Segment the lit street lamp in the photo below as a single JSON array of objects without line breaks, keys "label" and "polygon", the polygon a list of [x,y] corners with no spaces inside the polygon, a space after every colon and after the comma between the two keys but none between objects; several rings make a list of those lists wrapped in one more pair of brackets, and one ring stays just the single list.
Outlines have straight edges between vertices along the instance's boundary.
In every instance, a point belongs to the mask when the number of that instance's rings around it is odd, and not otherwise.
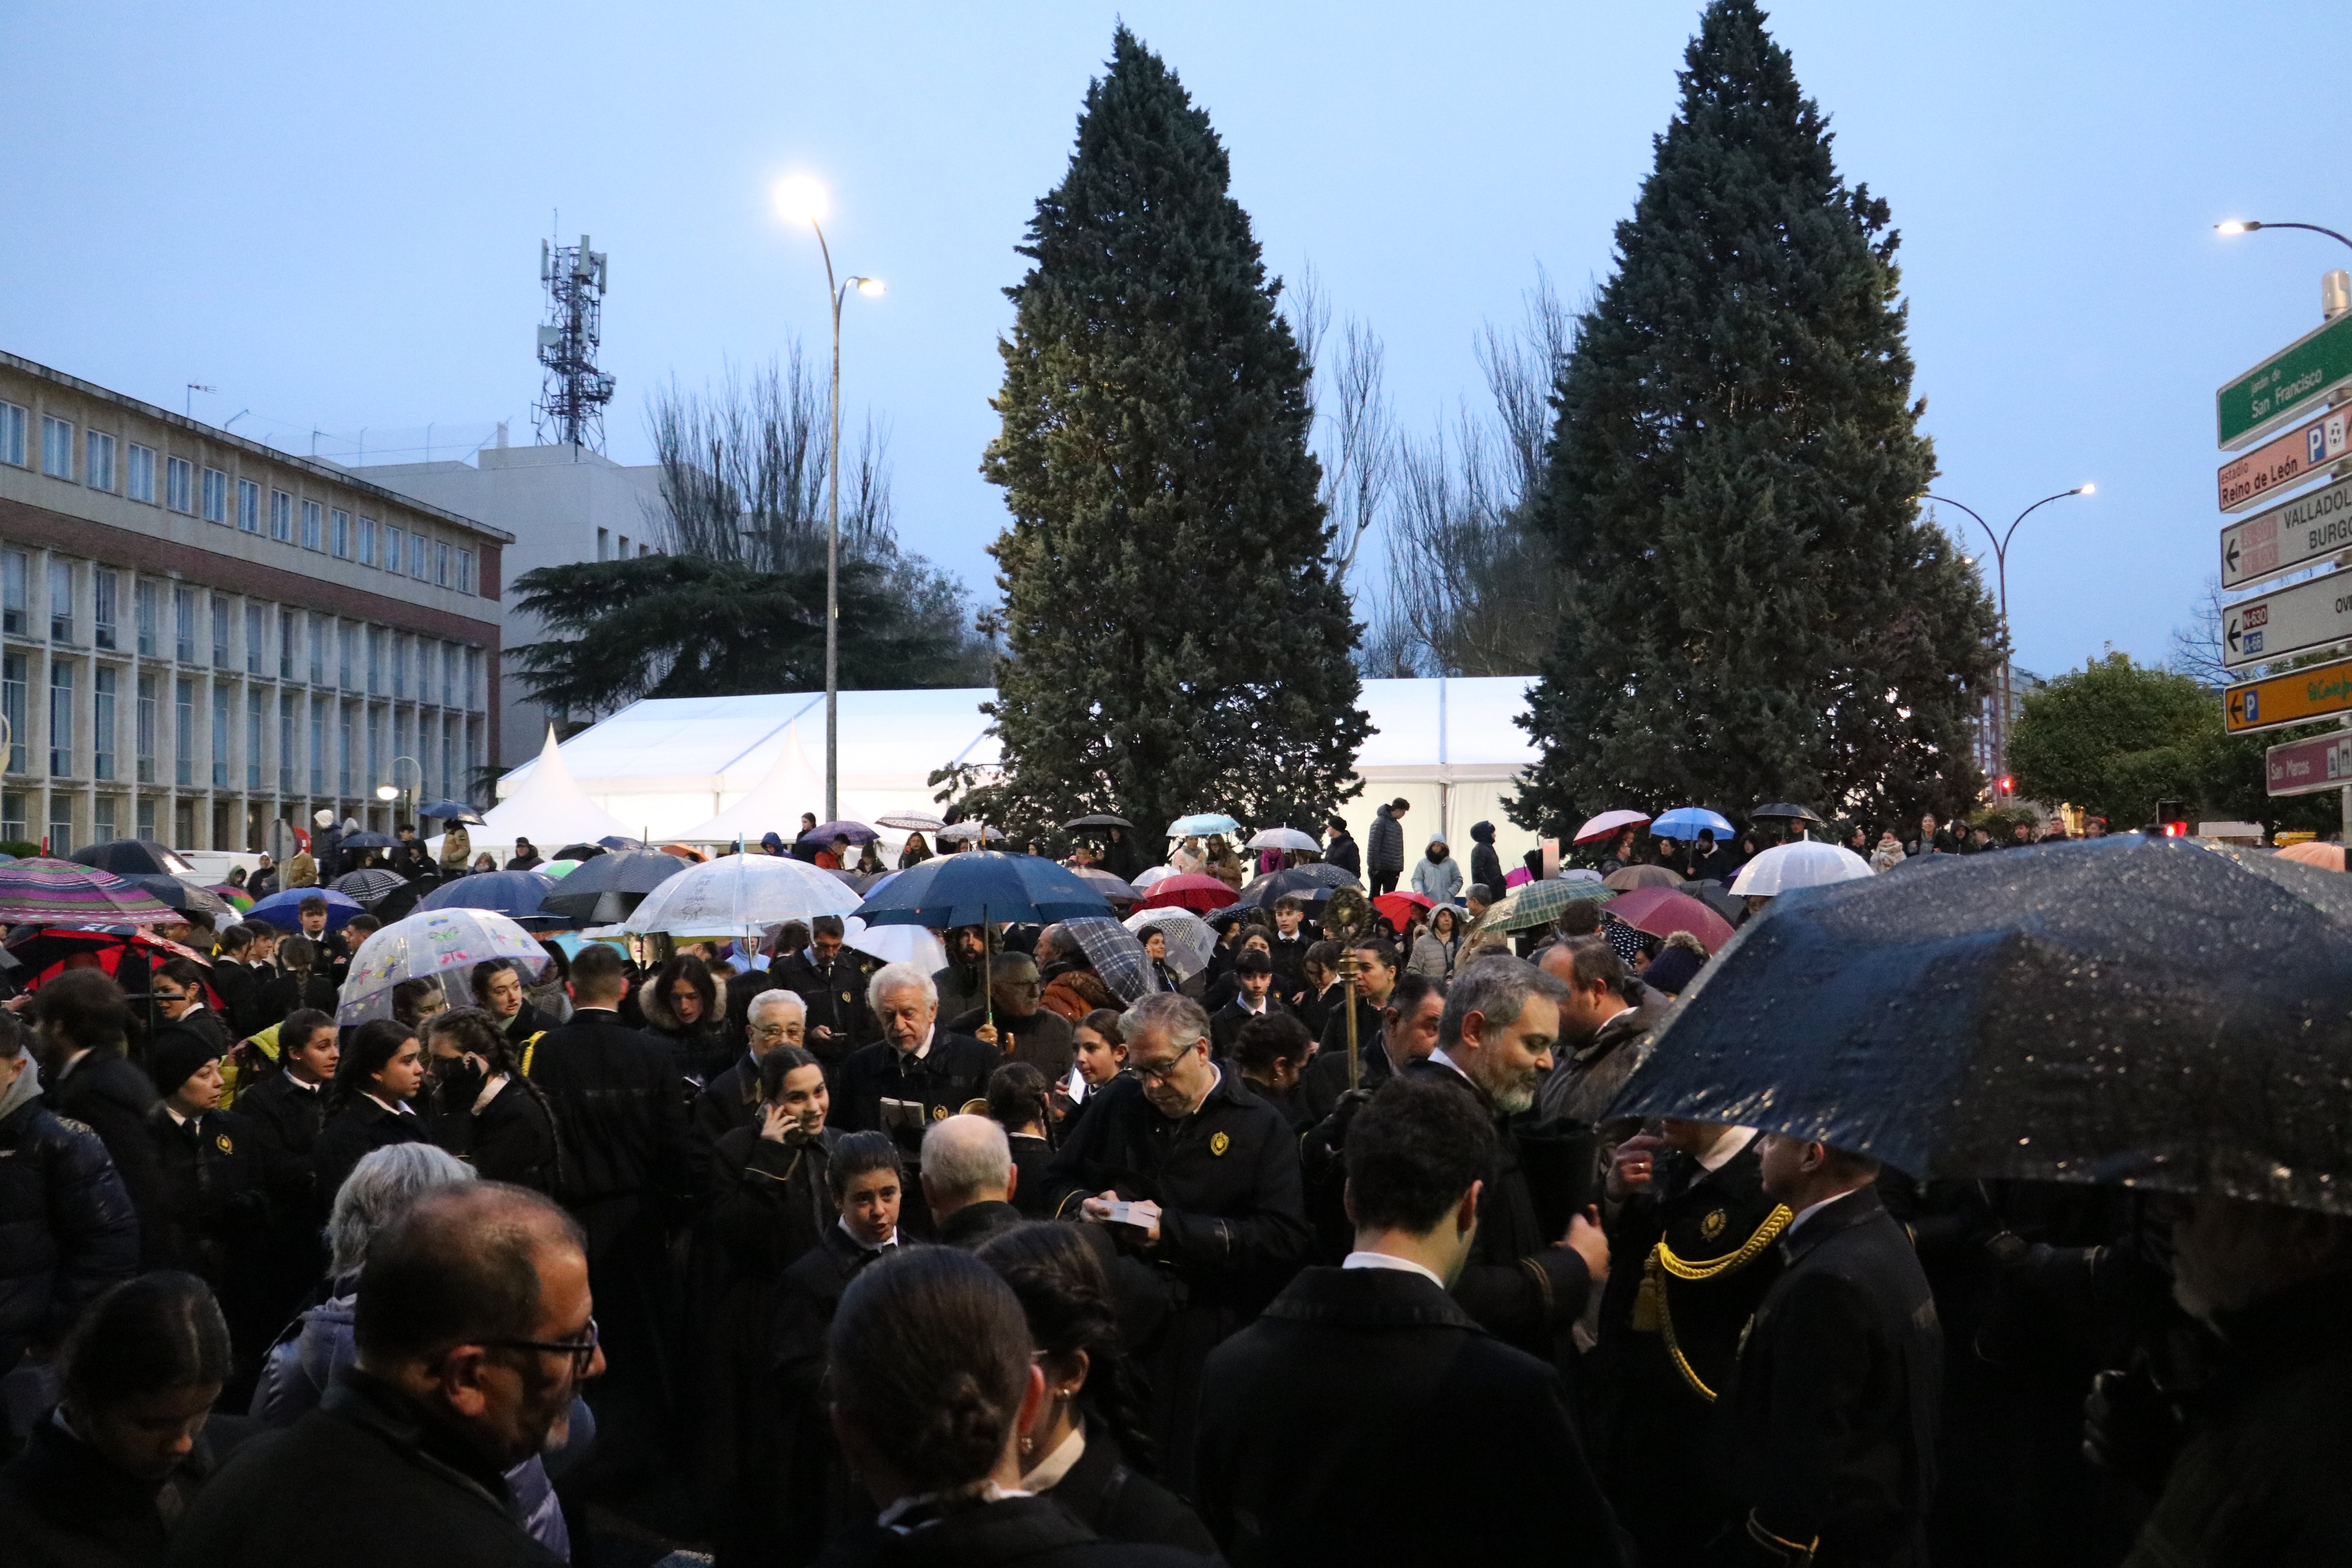
[{"label": "lit street lamp", "polygon": [[862,296],[879,297],[886,289],[880,279],[853,275],[837,282],[821,223],[829,207],[826,189],[812,177],[797,174],[780,183],[775,191],[776,210],[788,221],[806,221],[818,238],[826,270],[832,330],[832,353],[827,534],[825,660],[826,700],[824,820],[837,820],[837,718],[838,700],[837,640],[838,489],[840,467],[840,409],[841,310],[847,292],[854,287]]},{"label": "lit street lamp", "polygon": [[[385,783],[376,787],[373,793],[377,799],[388,805],[400,801],[410,793],[402,789],[394,783]],[[424,771],[420,763],[415,758],[403,754],[393,759],[388,771],[392,777],[396,781],[398,766],[403,761],[407,763],[417,771],[419,790],[424,781]],[[415,821],[414,813],[407,813],[412,825]]]},{"label": "lit street lamp", "polygon": [[2271,222],[2232,219],[2214,226],[2218,234],[2228,237],[2265,229],[2296,229],[2319,233],[2352,247],[2352,238],[2330,228],[2314,225],[2293,222]]},{"label": "lit street lamp", "polygon": [[2021,523],[2037,509],[2069,496],[2094,494],[2095,486],[2088,483],[2042,499],[2020,512],[2004,531],[1997,534],[1982,516],[1963,503],[1930,493],[1925,499],[1957,507],[1979,523],[1992,542],[1996,557],[1999,604],[2003,646],[2000,700],[1995,728],[1995,777],[2008,776],[2006,744],[2011,701],[2011,676],[2010,625],[2006,603],[2006,549]]}]

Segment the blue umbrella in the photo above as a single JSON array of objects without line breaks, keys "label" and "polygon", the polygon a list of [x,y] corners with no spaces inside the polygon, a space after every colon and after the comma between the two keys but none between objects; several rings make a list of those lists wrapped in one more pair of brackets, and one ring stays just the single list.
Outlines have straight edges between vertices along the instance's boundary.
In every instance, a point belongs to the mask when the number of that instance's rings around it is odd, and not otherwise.
[{"label": "blue umbrella", "polygon": [[598,846],[609,851],[641,850],[648,847],[643,840],[617,835],[607,835],[595,841]]},{"label": "blue umbrella", "polygon": [[488,910],[520,922],[564,923],[565,917],[549,914],[541,908],[546,896],[559,886],[557,880],[535,870],[505,870],[472,875],[446,881],[417,902],[416,912],[458,908]]},{"label": "blue umbrella", "polygon": [[396,842],[392,837],[369,830],[362,830],[345,834],[337,843],[338,849],[387,848],[394,847]]},{"label": "blue umbrella", "polygon": [[1108,917],[1108,903],[1067,868],[1044,858],[979,849],[938,858],[890,877],[887,888],[878,888],[856,912],[870,926],[913,923],[940,929],[1000,921],[1041,923],[1087,917]]},{"label": "blue umbrella", "polygon": [[835,837],[847,838],[854,846],[874,842],[878,836],[871,827],[853,821],[838,820],[822,824],[800,836],[796,842],[801,847],[815,850],[828,849]]},{"label": "blue umbrella", "polygon": [[1165,837],[1174,838],[1237,834],[1240,825],[1231,816],[1216,813],[1197,813],[1180,817],[1170,825]]},{"label": "blue umbrella", "polygon": [[1728,840],[1737,835],[1733,825],[1720,814],[1703,807],[1686,806],[1668,812],[1652,821],[1649,830],[1653,837],[1672,838],[1681,841],[1695,841],[1701,830],[1711,830],[1718,841]]},{"label": "blue umbrella", "polygon": [[338,930],[363,909],[357,900],[331,888],[300,887],[287,889],[260,900],[240,917],[241,921],[264,921],[281,931],[299,931],[299,909],[307,897],[323,898],[327,905],[327,930]]}]

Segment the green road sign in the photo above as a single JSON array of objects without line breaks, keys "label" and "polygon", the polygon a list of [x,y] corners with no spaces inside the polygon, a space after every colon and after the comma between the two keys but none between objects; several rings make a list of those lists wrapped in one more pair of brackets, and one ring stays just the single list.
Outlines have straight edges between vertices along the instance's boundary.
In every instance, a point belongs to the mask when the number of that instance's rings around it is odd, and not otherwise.
[{"label": "green road sign", "polygon": [[2316,400],[2352,383],[2352,311],[2326,323],[2263,362],[2221,386],[2216,394],[2218,444],[2223,449],[2236,448],[2282,426]]}]

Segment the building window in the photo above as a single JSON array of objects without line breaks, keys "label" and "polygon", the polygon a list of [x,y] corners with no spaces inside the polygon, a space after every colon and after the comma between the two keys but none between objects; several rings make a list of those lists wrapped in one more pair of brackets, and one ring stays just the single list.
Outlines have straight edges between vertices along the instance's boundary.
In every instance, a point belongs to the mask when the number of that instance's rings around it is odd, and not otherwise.
[{"label": "building window", "polygon": [[264,606],[248,601],[245,610],[246,648],[246,669],[250,676],[266,674],[264,665],[268,646]]},{"label": "building window", "polygon": [[404,531],[396,527],[386,525],[383,530],[383,566],[388,571],[397,574],[404,570]]},{"label": "building window", "polygon": [[192,494],[193,469],[189,459],[170,457],[166,462],[166,504],[172,510],[184,514],[194,511]]},{"label": "building window", "polygon": [[135,766],[137,782],[143,784],[154,783],[158,717],[159,679],[152,674],[141,674],[138,679],[136,692],[135,733]]},{"label": "building window", "polygon": [[228,785],[230,708],[230,692],[226,685],[215,683],[212,691],[211,758],[210,774],[215,788],[225,788]]},{"label": "building window", "polygon": [[324,550],[324,510],[320,503],[305,500],[301,507],[301,543],[303,548],[314,551]]},{"label": "building window", "polygon": [[155,657],[159,647],[160,590],[156,581],[142,578],[135,583],[134,593],[137,644],[136,652],[142,657]]},{"label": "building window", "polygon": [[608,561],[611,557],[610,533],[607,529],[601,527],[596,530],[596,560],[601,563]]},{"label": "building window", "polygon": [[261,690],[249,688],[247,691],[247,790],[258,793],[262,787],[266,696]]},{"label": "building window", "polygon": [[115,489],[114,467],[115,437],[110,435],[92,430],[86,432],[85,447],[84,482],[90,488],[110,492]]},{"label": "building window", "polygon": [[241,531],[258,533],[260,527],[261,491],[257,482],[240,479],[237,482],[237,525]]},{"label": "building window", "polygon": [[361,564],[373,566],[377,561],[377,542],[378,526],[375,519],[362,516],[358,519],[358,535],[357,558]]},{"label": "building window", "polygon": [[446,587],[451,585],[452,550],[448,543],[443,542],[436,545],[435,582],[437,585]]},{"label": "building window", "polygon": [[407,677],[410,657],[410,643],[407,637],[394,634],[392,643],[392,695],[396,701],[406,698]]},{"label": "building window", "polygon": [[[294,679],[297,659],[298,617],[294,611],[281,607],[278,619],[279,639],[278,675],[281,679]],[[288,793],[292,793],[289,784]]]},{"label": "building window", "polygon": [[5,718],[8,733],[6,771],[14,774],[26,772],[26,748],[28,740],[26,719],[28,658],[23,654],[0,655],[0,718]]},{"label": "building window", "polygon": [[156,836],[157,815],[155,800],[151,796],[142,798],[135,805],[136,836],[143,839],[153,840]]},{"label": "building window", "polygon": [[119,574],[114,570],[100,568],[93,571],[94,606],[93,624],[93,645],[99,648],[112,649],[118,647],[118,599]]},{"label": "building window", "polygon": [[442,784],[445,794],[454,795],[458,787],[455,782],[456,756],[455,721],[445,717],[441,724],[441,770]]},{"label": "building window", "polygon": [[155,454],[152,448],[133,442],[128,446],[127,480],[126,492],[129,500],[152,505],[155,500]]},{"label": "building window", "polygon": [[346,703],[340,708],[340,731],[341,748],[339,777],[339,794],[346,798],[354,795],[352,764],[356,749],[355,735],[355,710]]},{"label": "building window", "polygon": [[470,595],[476,595],[475,555],[472,551],[459,550],[457,556],[457,588],[462,593]]},{"label": "building window", "polygon": [[352,553],[351,522],[352,514],[343,509],[332,509],[330,513],[330,539],[331,553],[338,558],[349,559]]},{"label": "building window", "polygon": [[339,689],[346,690],[355,689],[355,672],[358,660],[357,637],[359,628],[346,622],[338,626],[337,634],[339,662]]},{"label": "building window", "polygon": [[14,841],[23,841],[26,832],[26,804],[29,797],[21,792],[0,793],[0,837]]},{"label": "building window", "polygon": [[215,668],[226,668],[230,667],[231,630],[231,606],[227,596],[214,594],[209,604],[212,635],[212,664]]},{"label": "building window", "polygon": [[297,727],[296,699],[289,695],[281,695],[278,700],[279,795],[291,797],[296,789]]},{"label": "building window", "polygon": [[184,664],[194,664],[196,659],[196,613],[194,590],[188,587],[176,587],[173,591],[173,604],[175,628],[175,652],[178,662]]},{"label": "building window", "polygon": [[383,711],[381,708],[370,706],[367,716],[367,768],[364,782],[383,780],[385,776],[383,763]]},{"label": "building window", "polygon": [[465,654],[465,706],[469,710],[477,710],[482,706],[480,695],[481,654],[479,649],[468,648]]},{"label": "building window", "polygon": [[412,532],[409,545],[410,574],[414,580],[423,583],[430,579],[433,542]]},{"label": "building window", "polygon": [[110,795],[100,795],[94,800],[93,841],[97,843],[110,842],[118,837],[118,798]]},{"label": "building window", "polygon": [[325,785],[325,762],[327,752],[325,710],[324,701],[314,699],[310,704],[310,793],[314,796],[323,794]]},{"label": "building window", "polygon": [[291,543],[293,537],[293,499],[288,492],[273,490],[271,494],[271,512],[270,534],[274,541]]},{"label": "building window", "polygon": [[67,777],[72,774],[73,731],[73,667],[70,662],[52,659],[50,672],[49,744],[49,773],[54,777]]},{"label": "building window", "polygon": [[[310,618],[309,680],[311,685],[323,685],[325,679],[326,650],[329,636],[326,618],[313,614]],[[322,786],[314,782],[312,787],[315,792]]]},{"label": "building window", "polygon": [[67,643],[73,641],[73,569],[68,562],[52,557],[49,563],[48,572],[50,593],[50,637],[53,641]]},{"label": "building window", "polygon": [[48,476],[68,479],[73,479],[73,443],[74,426],[70,422],[46,415],[42,420],[42,471]]},{"label": "building window", "polygon": [[381,627],[370,627],[366,633],[366,692],[372,696],[383,695],[383,668],[384,661],[386,632]]},{"label": "building window", "polygon": [[94,752],[93,778],[109,782],[116,777],[115,766],[118,740],[116,729],[116,701],[119,687],[119,670],[100,664],[94,669],[92,736]]},{"label": "building window", "polygon": [[28,635],[28,557],[21,551],[0,552],[0,628],[12,635]]},{"label": "building window", "polygon": [[192,679],[182,678],[175,680],[175,780],[179,786],[192,786],[194,782],[194,684]]},{"label": "building window", "polygon": [[223,470],[208,467],[203,472],[202,491],[202,514],[206,521],[225,524],[228,521],[227,510],[228,475]]},{"label": "building window", "polygon": [[457,663],[457,651],[456,645],[440,644],[440,704],[446,708],[455,706],[455,690]]},{"label": "building window", "polygon": [[27,466],[27,412],[24,407],[0,401],[0,461],[20,468]]},{"label": "building window", "polygon": [[71,796],[64,795],[53,795],[50,803],[50,820],[47,832],[47,853],[52,857],[62,858],[69,856],[75,847],[71,817]]}]

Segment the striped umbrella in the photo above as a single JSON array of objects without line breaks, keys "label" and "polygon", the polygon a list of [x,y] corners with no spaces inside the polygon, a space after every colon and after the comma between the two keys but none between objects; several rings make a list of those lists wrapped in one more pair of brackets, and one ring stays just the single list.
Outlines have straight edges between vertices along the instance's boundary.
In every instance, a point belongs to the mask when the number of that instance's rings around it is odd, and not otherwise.
[{"label": "striped umbrella", "polygon": [[0,867],[0,925],[121,924],[142,926],[176,922],[184,917],[152,897],[110,873],[56,858],[36,857]]}]

